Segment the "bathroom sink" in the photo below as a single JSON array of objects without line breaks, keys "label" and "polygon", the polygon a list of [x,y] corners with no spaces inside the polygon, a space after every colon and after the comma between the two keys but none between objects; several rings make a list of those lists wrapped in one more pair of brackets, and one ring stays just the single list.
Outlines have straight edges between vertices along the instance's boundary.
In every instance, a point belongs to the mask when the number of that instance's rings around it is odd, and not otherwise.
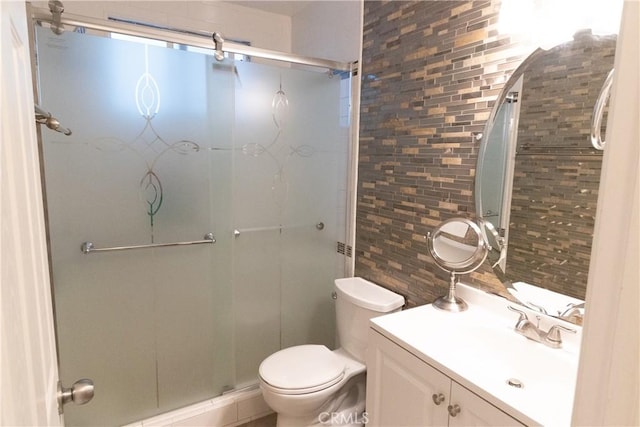
[{"label": "bathroom sink", "polygon": [[544,381],[548,379],[565,377],[571,370],[574,358],[566,355],[563,351],[549,348],[515,333],[512,328],[508,329],[496,327],[472,325],[469,329],[461,331],[461,338],[467,342],[463,346],[476,358],[482,361],[484,366],[490,365],[493,369],[487,370],[494,377],[497,373],[504,372],[504,376],[514,376],[524,379],[530,379],[531,384],[535,381]]},{"label": "bathroom sink", "polygon": [[[474,335],[466,337],[471,343],[459,359],[458,372],[462,375],[473,380],[475,384],[502,400],[510,402],[514,408],[526,413],[537,413],[536,418],[554,420],[553,424],[557,423],[556,414],[566,411],[570,414],[577,375],[577,356],[560,349],[552,349],[517,334],[513,330],[485,327],[474,327],[469,330]],[[542,401],[546,402],[543,408],[535,408]],[[470,364],[468,355],[474,358],[474,362]],[[570,418],[567,423],[562,425],[570,425]],[[542,422],[544,426],[549,422]]]},{"label": "bathroom sink", "polygon": [[[461,313],[451,313],[438,310],[430,305],[415,308],[375,319],[371,322],[373,328],[424,360],[467,388],[508,413],[517,414],[519,419],[527,424],[558,425],[570,425],[577,372],[580,334],[579,327],[570,326],[578,330],[577,334],[562,334],[563,348],[554,349],[528,339],[513,330],[519,316],[506,309],[509,302],[504,299],[486,294],[473,288],[461,286],[459,294],[469,303],[469,309]],[[541,316],[540,327],[546,331],[553,324],[561,323],[556,319]],[[535,312],[529,316],[535,322]]]}]

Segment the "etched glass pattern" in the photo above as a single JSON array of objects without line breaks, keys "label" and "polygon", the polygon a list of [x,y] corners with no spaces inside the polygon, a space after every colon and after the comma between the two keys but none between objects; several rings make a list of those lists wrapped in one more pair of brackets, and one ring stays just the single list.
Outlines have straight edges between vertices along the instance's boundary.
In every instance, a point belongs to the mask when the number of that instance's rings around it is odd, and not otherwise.
[{"label": "etched glass pattern", "polygon": [[[75,131],[71,137],[43,130],[42,138],[61,379],[67,385],[82,377],[94,379],[97,395],[88,406],[64,408],[67,425],[122,425],[220,395],[223,391],[256,382],[259,362],[282,347],[313,342],[334,346],[333,278],[344,276],[345,256],[335,252],[336,241],[345,241],[349,129],[341,125],[341,77],[318,72],[246,62],[218,61],[206,54],[70,32],[57,37],[50,30],[37,28],[38,71],[40,103]],[[88,240],[101,247],[198,240],[207,232],[214,232],[217,244],[84,254],[79,245]],[[324,223],[322,231],[314,225]]]}]

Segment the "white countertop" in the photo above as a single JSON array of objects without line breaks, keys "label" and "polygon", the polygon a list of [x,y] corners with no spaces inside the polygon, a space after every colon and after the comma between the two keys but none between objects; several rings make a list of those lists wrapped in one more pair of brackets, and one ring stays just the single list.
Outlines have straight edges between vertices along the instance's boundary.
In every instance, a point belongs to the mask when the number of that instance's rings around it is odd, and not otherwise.
[{"label": "white countertop", "polygon": [[[527,425],[570,426],[574,397],[581,336],[581,327],[542,315],[539,326],[546,331],[554,324],[561,324],[576,330],[576,335],[562,332],[563,348],[553,349],[517,334],[514,330],[519,315],[508,310],[506,305],[513,305],[529,313],[529,319],[535,322],[536,313],[501,298],[464,285],[458,285],[457,294],[469,304],[469,310],[459,313],[451,313],[434,308],[431,304],[371,319],[372,328],[500,409]],[[524,384],[523,388],[510,387],[506,381],[513,377]]]}]

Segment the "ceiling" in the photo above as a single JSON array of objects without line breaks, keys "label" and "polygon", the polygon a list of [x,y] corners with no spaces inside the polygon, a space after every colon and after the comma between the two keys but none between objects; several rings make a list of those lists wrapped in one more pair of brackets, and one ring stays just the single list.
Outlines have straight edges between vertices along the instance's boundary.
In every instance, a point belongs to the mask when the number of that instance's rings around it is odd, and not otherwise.
[{"label": "ceiling", "polygon": [[247,7],[258,9],[268,12],[289,16],[293,16],[308,6],[312,2],[308,0],[294,0],[282,1],[260,0],[228,0],[232,3]]}]

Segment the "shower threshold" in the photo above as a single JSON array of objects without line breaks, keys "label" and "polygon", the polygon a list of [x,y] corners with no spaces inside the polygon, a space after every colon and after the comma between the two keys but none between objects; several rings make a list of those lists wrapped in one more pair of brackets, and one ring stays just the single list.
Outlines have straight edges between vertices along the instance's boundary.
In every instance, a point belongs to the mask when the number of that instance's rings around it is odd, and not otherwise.
[{"label": "shower threshold", "polygon": [[229,427],[238,426],[266,416],[273,412],[264,401],[261,391],[257,383],[254,383],[227,391],[220,396],[156,416],[125,425],[124,427],[163,426],[170,426],[175,424],[184,425],[193,425]]}]

